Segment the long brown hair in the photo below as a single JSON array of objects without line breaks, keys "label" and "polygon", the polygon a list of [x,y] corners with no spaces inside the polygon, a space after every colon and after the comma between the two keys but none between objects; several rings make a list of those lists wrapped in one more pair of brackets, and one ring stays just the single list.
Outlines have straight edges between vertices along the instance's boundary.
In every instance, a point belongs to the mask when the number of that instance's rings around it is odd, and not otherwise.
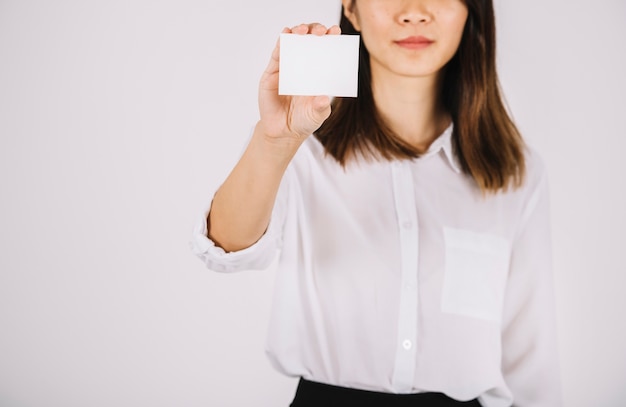
[{"label": "long brown hair", "polygon": [[[445,67],[442,91],[442,100],[454,123],[452,142],[463,171],[472,176],[483,192],[505,190],[511,183],[516,187],[521,185],[525,174],[524,145],[521,135],[508,113],[502,99],[496,68],[496,41],[495,18],[492,0],[466,0],[468,16],[458,50]],[[344,166],[357,152],[366,157],[381,157],[385,159],[406,159],[419,157],[420,153],[411,145],[405,142],[391,130],[376,108],[371,85],[371,74],[369,53],[361,40],[358,92],[358,98],[334,98],[331,115],[315,133],[327,152]],[[354,35],[359,33],[346,17],[342,6],[340,26],[344,35]]]}]

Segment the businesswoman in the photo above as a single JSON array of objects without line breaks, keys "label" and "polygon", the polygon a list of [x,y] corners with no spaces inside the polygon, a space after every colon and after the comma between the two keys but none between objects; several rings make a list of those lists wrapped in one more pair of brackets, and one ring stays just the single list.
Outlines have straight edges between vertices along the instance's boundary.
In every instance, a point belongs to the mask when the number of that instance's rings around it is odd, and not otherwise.
[{"label": "businesswoman", "polygon": [[295,26],[282,32],[304,35],[361,34],[358,98],[278,96],[280,45],[276,46],[259,86],[260,117],[244,154],[214,196],[208,212],[194,232],[193,248],[211,270],[222,272],[266,268],[279,253],[275,294],[267,344],[268,357],[279,372],[301,379],[291,406],[557,406],[561,404],[556,350],[550,244],[548,188],[543,162],[523,141],[502,100],[496,71],[494,14],[492,0],[343,0],[340,28],[313,24]]}]

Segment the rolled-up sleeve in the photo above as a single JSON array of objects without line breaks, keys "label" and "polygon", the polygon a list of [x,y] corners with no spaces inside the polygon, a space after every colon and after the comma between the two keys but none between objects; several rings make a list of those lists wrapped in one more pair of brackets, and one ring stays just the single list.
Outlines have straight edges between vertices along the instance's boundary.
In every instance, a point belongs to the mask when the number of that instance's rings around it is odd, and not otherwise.
[{"label": "rolled-up sleeve", "polygon": [[542,163],[538,162],[540,170],[533,174],[534,184],[521,216],[520,225],[513,248],[510,272],[507,288],[502,335],[503,356],[502,369],[505,381],[513,396],[513,405],[517,407],[562,406],[562,401],[556,332],[554,281],[552,268],[549,191],[547,178]]},{"label": "rolled-up sleeve", "polygon": [[206,210],[195,225],[190,242],[192,252],[202,260],[208,269],[218,272],[234,272],[246,270],[261,270],[266,268],[271,264],[282,245],[282,232],[285,215],[285,209],[288,191],[286,176],[281,183],[268,227],[266,231],[256,243],[242,250],[227,252],[208,237],[207,224],[207,218],[210,208]]}]

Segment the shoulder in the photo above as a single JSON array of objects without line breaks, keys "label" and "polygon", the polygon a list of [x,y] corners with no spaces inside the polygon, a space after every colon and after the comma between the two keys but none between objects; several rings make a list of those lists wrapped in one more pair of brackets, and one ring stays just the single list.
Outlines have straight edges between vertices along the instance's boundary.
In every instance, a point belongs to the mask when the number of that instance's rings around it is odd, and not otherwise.
[{"label": "shoulder", "polygon": [[289,189],[294,192],[304,185],[310,185],[310,180],[318,178],[318,174],[323,173],[330,164],[328,161],[333,158],[326,155],[322,144],[313,136],[309,136],[300,146],[289,164],[283,177],[283,184],[293,185]]},{"label": "shoulder", "polygon": [[535,190],[542,184],[547,182],[547,168],[543,157],[536,149],[531,146],[525,146],[525,173],[522,188],[526,189]]},{"label": "shoulder", "polygon": [[300,148],[298,154],[301,155],[305,155],[309,158],[322,159],[326,156],[324,147],[320,141],[315,135],[310,135],[305,141]]},{"label": "shoulder", "polygon": [[315,169],[329,171],[333,171],[341,167],[331,155],[326,153],[325,149],[321,142],[313,135],[310,135],[299,148],[290,165],[299,172],[303,171],[308,172]]},{"label": "shoulder", "polygon": [[510,206],[523,215],[516,218],[520,219],[525,218],[528,212],[532,210],[538,201],[548,197],[549,193],[549,189],[546,164],[540,152],[531,146],[524,146],[524,171],[521,185],[514,186],[510,186],[496,195],[497,199]]},{"label": "shoulder", "polygon": [[523,184],[515,193],[516,197],[514,199],[518,200],[521,209],[520,224],[525,224],[538,207],[549,208],[549,188],[546,164],[541,154],[535,149],[531,147],[526,147],[525,152],[525,164],[526,170]]}]

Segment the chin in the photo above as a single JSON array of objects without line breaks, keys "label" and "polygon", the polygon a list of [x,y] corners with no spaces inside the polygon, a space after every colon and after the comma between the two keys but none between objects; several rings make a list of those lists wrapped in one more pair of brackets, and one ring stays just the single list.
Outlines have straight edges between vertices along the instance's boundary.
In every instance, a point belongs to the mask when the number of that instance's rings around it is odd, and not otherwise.
[{"label": "chin", "polygon": [[405,69],[399,69],[394,72],[398,75],[409,78],[424,78],[431,77],[436,74],[441,70],[432,68],[428,69],[419,67],[408,67]]},{"label": "chin", "polygon": [[384,70],[400,77],[413,78],[424,78],[431,77],[441,71],[443,67],[436,63],[438,61],[428,61],[424,59],[404,60],[396,60],[394,61],[385,61],[385,63],[379,63],[379,66]]}]

